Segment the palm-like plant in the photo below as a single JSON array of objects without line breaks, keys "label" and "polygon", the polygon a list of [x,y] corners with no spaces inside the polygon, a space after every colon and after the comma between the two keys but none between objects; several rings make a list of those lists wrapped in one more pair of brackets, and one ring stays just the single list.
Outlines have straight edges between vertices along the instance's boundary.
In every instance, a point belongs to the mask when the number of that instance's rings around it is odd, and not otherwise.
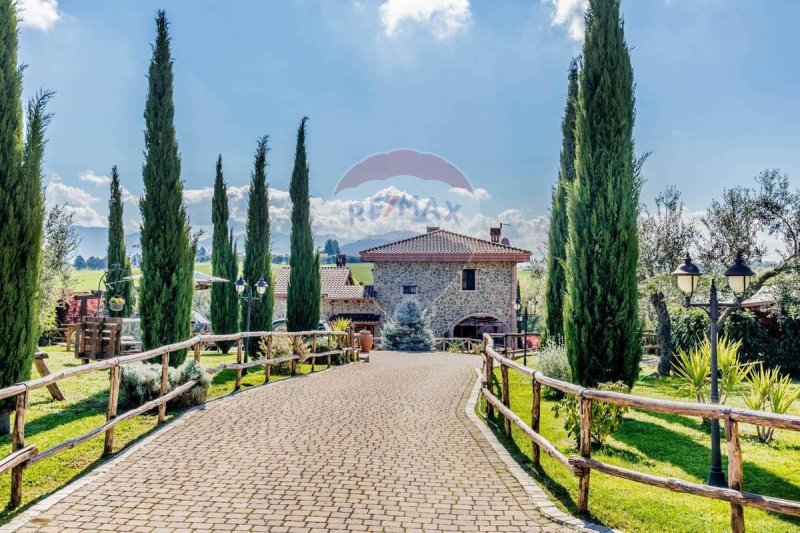
[{"label": "palm-like plant", "polygon": [[[786,413],[793,403],[800,395],[800,387],[793,387],[790,376],[786,375],[781,376],[779,367],[765,369],[763,365],[759,363],[758,367],[751,372],[748,381],[751,387],[750,393],[743,398],[748,408],[755,410],[770,410],[775,413],[781,414]],[[773,439],[774,428],[770,427],[756,426],[759,440],[764,443],[768,443]]]},{"label": "palm-like plant", "polygon": [[[729,340],[725,337],[719,337],[717,345],[717,355],[720,378],[720,403],[725,403],[730,393],[737,387],[746,380],[752,370],[754,363],[740,363],[738,355],[742,344],[741,340],[735,341]],[[710,360],[710,344],[707,338],[700,348],[708,351]]]},{"label": "palm-like plant", "polygon": [[694,395],[699,403],[705,403],[705,397],[706,389],[708,385],[711,371],[710,364],[710,351],[702,350],[700,346],[687,351],[682,349],[676,357],[676,361],[673,365],[675,369],[676,375],[682,382],[681,389],[689,391],[693,395]]}]

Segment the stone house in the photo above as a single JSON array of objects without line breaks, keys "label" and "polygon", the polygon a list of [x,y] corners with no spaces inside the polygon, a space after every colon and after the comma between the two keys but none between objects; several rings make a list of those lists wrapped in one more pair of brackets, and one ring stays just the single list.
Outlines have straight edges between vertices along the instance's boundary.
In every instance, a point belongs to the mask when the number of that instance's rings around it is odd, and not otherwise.
[{"label": "stone house", "polygon": [[[321,319],[331,321],[337,318],[347,318],[353,321],[354,326],[359,330],[364,328],[374,331],[379,322],[380,314],[372,285],[362,285],[354,283],[351,272],[345,265],[343,260],[339,260],[336,267],[320,267],[322,300],[321,311]],[[275,278],[274,291],[275,298],[273,315],[275,319],[285,318],[287,305],[287,292],[290,267],[283,267]]]},{"label": "stone house", "polygon": [[517,263],[529,261],[531,253],[526,250],[510,246],[507,239],[501,239],[501,228],[491,228],[489,241],[436,228],[428,228],[428,233],[361,251],[361,261],[373,262],[374,283],[372,292],[382,321],[392,317],[396,306],[406,298],[414,299],[427,314],[435,336],[478,337],[485,332],[516,332],[516,305]]}]

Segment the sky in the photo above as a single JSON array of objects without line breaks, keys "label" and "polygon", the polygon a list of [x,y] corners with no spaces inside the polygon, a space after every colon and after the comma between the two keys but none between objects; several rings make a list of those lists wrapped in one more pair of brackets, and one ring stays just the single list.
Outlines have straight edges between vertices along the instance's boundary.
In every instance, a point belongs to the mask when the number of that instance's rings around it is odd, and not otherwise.
[{"label": "sky", "polygon": [[[287,195],[300,117],[310,117],[308,140],[314,232],[320,236],[337,236],[342,243],[394,230],[422,231],[426,225],[436,225],[483,237],[500,221],[513,244],[537,250],[545,238],[552,186],[556,180],[568,64],[582,46],[584,0],[303,0],[214,2],[209,0],[21,0],[20,60],[25,63],[24,88],[26,98],[43,88],[54,90],[45,166],[46,201],[68,205],[78,226],[106,226],[109,172],[116,163],[124,186],[126,232],[139,231],[138,197],[142,196],[143,113],[156,10],[165,8],[170,24],[175,77],[175,119],[188,212],[193,226],[210,236],[210,202],[216,156],[222,154],[235,232],[243,230],[247,192],[258,137],[269,134],[268,176],[274,232],[287,233],[291,205]],[[669,184],[681,188],[689,211],[700,212],[727,187],[750,184],[760,169],[781,167],[796,184],[800,174],[800,34],[796,31],[800,2],[788,0],[624,0],[622,6],[635,75],[637,106],[635,136],[637,152],[653,151],[644,169],[643,202],[648,203]],[[348,169],[372,155],[403,148],[433,154],[457,168],[471,184],[471,191],[407,176],[369,182],[335,194],[336,185]],[[390,210],[397,198],[408,198],[420,209]]]}]

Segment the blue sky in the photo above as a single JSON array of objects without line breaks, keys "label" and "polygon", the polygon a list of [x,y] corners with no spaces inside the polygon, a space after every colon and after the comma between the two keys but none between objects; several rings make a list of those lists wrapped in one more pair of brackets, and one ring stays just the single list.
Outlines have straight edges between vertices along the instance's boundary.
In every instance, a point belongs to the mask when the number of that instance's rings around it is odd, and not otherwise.
[{"label": "blue sky", "polygon": [[[43,87],[56,90],[46,158],[49,202],[67,202],[81,225],[105,225],[107,195],[106,177],[117,163],[130,201],[126,203],[126,228],[135,232],[139,211],[134,199],[142,193],[143,108],[156,9],[164,8],[171,23],[175,69],[176,124],[190,216],[196,227],[208,229],[215,157],[222,152],[237,224],[241,224],[256,138],[267,133],[271,136],[268,172],[277,231],[287,231],[287,198],[297,124],[304,114],[310,117],[309,153],[316,234],[339,234],[344,241],[393,229],[419,229],[434,220],[383,218],[352,223],[347,214],[350,203],[397,193],[442,198],[453,192],[412,178],[400,178],[332,196],[333,187],[347,169],[370,154],[404,147],[437,154],[458,166],[480,192],[465,199],[457,230],[482,235],[490,222],[509,222],[512,241],[535,249],[543,237],[561,141],[560,128],[569,59],[578,52],[583,0],[511,0],[502,2],[451,0],[202,1],[26,0],[19,55],[26,64],[25,96]],[[780,167],[796,181],[800,173],[800,70],[798,63],[800,3],[789,0],[626,0],[623,7],[637,86],[636,151],[654,151],[645,169],[644,201],[649,201],[668,184],[683,190],[690,211],[701,211],[725,187],[749,183],[762,168]]]}]

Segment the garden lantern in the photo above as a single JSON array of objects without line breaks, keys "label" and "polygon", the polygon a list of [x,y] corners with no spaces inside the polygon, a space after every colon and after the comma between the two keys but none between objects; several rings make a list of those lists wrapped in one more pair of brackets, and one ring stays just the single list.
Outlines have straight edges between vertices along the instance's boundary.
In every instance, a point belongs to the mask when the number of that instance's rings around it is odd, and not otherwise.
[{"label": "garden lantern", "polygon": [[698,267],[692,263],[690,256],[687,251],[684,261],[672,274],[676,277],[678,286],[686,295],[689,299],[691,297],[697,287],[701,274],[701,273]]},{"label": "garden lantern", "polygon": [[235,282],[235,287],[236,291],[239,295],[243,293],[246,286],[246,284],[245,280],[241,277]]},{"label": "garden lantern", "polygon": [[[700,269],[692,263],[688,251],[683,262],[673,273],[679,287],[685,294],[684,307],[695,307],[703,309],[709,316],[710,370],[711,380],[710,401],[714,404],[719,403],[719,396],[718,387],[719,375],[717,357],[717,331],[721,308],[740,308],[743,295],[748,286],[754,273],[744,262],[741,252],[737,253],[733,264],[729,266],[725,272],[730,287],[735,294],[734,303],[719,303],[716,283],[712,278],[709,303],[692,303],[692,297],[697,287],[701,274]],[[721,462],[719,427],[719,420],[713,417],[710,422],[711,428],[711,463],[708,474],[707,484],[712,486],[723,487],[727,486],[725,475],[722,469]]]},{"label": "garden lantern", "polygon": [[724,274],[727,278],[730,287],[737,297],[741,297],[745,291],[749,286],[751,278],[754,276],[754,272],[744,262],[741,252],[738,252],[733,264],[728,267]]},{"label": "garden lantern", "polygon": [[261,277],[256,284],[256,291],[259,296],[263,296],[268,286],[263,277]]}]

